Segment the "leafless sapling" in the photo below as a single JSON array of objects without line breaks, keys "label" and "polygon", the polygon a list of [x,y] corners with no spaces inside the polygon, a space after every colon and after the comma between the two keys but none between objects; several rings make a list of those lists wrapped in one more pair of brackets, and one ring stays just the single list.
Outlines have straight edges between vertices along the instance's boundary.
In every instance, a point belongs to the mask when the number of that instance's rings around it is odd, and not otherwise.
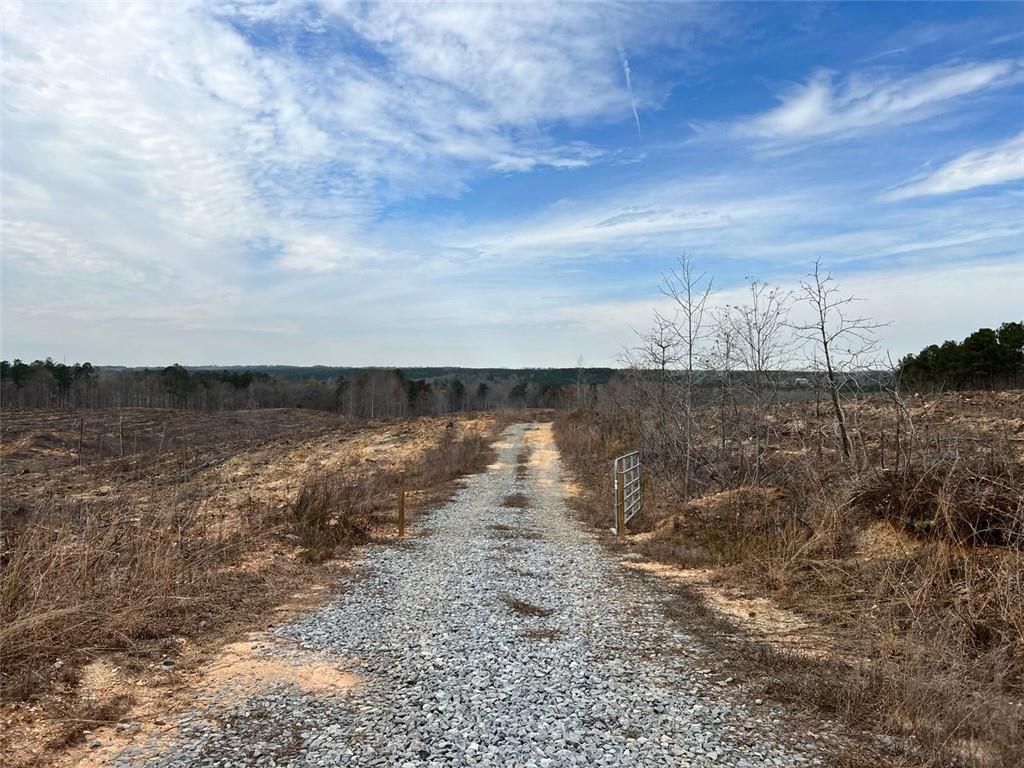
[{"label": "leafless sapling", "polygon": [[681,409],[684,446],[684,497],[690,497],[695,445],[694,393],[697,382],[698,367],[703,361],[702,346],[708,335],[705,321],[713,280],[704,273],[697,273],[692,259],[685,254],[679,257],[676,267],[663,276],[662,293],[673,302],[674,316],[671,327],[676,336],[678,357],[684,368],[681,380]]},{"label": "leafless sapling", "polygon": [[886,325],[861,316],[851,314],[852,306],[861,299],[843,294],[831,274],[822,270],[821,259],[817,259],[813,270],[800,285],[800,301],[811,310],[808,322],[792,324],[797,335],[812,346],[813,356],[824,376],[843,453],[847,460],[852,460],[854,448],[841,398],[841,391],[852,373],[858,368],[863,368],[868,357],[878,349],[878,341],[874,331]]},{"label": "leafless sapling", "polygon": [[750,386],[751,401],[755,418],[754,437],[754,481],[759,482],[769,438],[768,412],[777,399],[781,372],[792,359],[792,340],[789,331],[788,320],[792,297],[789,292],[751,278],[748,282],[749,303],[727,306],[722,315],[722,321],[729,327],[735,342],[736,358],[740,368],[745,369]]}]

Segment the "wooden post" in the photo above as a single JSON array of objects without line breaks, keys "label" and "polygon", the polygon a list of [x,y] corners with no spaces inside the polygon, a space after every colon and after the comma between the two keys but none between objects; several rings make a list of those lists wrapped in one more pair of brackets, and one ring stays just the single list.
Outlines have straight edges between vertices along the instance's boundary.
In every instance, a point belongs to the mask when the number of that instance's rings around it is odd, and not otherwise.
[{"label": "wooden post", "polygon": [[620,470],[617,474],[616,503],[616,531],[618,539],[623,539],[625,534],[625,472]]},{"label": "wooden post", "polygon": [[78,442],[78,465],[82,467],[83,459],[83,449],[84,427],[84,415],[80,419]]},{"label": "wooden post", "polygon": [[400,471],[399,476],[398,514],[398,533],[399,537],[404,537],[405,533],[405,471]]},{"label": "wooden post", "polygon": [[119,453],[122,458],[124,455],[124,441],[123,420],[123,416],[119,416]]}]

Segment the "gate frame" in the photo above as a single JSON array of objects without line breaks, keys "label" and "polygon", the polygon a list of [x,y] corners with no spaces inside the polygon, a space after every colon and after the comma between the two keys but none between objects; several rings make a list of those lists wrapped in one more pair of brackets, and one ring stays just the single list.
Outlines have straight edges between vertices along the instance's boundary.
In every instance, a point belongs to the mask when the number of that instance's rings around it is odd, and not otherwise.
[{"label": "gate frame", "polygon": [[633,451],[614,459],[612,470],[615,493],[614,498],[613,531],[620,539],[624,537],[626,524],[642,510],[641,488],[640,455],[639,451]]}]

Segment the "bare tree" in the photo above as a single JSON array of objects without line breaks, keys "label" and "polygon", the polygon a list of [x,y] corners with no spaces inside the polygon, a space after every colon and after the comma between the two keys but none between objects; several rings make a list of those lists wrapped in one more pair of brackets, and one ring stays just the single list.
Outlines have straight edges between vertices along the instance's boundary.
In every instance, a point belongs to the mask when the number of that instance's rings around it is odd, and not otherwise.
[{"label": "bare tree", "polygon": [[819,258],[807,279],[801,282],[800,301],[811,309],[812,317],[807,323],[792,326],[797,335],[812,345],[814,361],[820,360],[819,368],[823,370],[843,453],[848,461],[853,458],[854,449],[841,399],[841,390],[851,372],[862,365],[866,358],[877,350],[879,344],[874,332],[885,325],[865,317],[851,316],[850,309],[860,299],[842,294],[837,283],[830,273],[823,272]]},{"label": "bare tree", "polygon": [[657,403],[663,407],[667,401],[667,390],[670,371],[676,367],[680,360],[678,348],[678,333],[674,322],[655,312],[651,328],[641,336],[642,343],[638,353],[645,366],[655,370],[657,379]]},{"label": "bare tree", "polygon": [[669,461],[675,453],[675,431],[666,424],[678,414],[674,402],[670,402],[674,391],[670,384],[675,375],[679,361],[677,333],[673,322],[655,311],[652,326],[644,332],[634,330],[638,338],[637,345],[625,349],[620,357],[622,387],[618,402],[630,410],[630,417],[625,421],[638,439],[648,460],[656,461],[663,456]]},{"label": "bare tree", "polygon": [[719,418],[719,461],[725,462],[728,449],[730,408],[734,416],[737,410],[734,382],[734,374],[736,366],[736,341],[735,332],[728,320],[728,308],[722,308],[715,313],[710,346],[707,358],[707,366],[716,372],[719,379],[719,400],[718,404]]},{"label": "bare tree", "polygon": [[711,281],[706,275],[696,273],[691,259],[685,255],[678,259],[676,267],[663,275],[662,293],[672,301],[672,313],[655,312],[650,330],[638,334],[640,344],[625,352],[622,361],[628,373],[629,391],[636,407],[632,424],[642,439],[649,456],[659,455],[681,469],[682,491],[685,496],[691,496],[696,452],[695,393],[699,376],[708,360],[701,347],[708,336],[706,320]]},{"label": "bare tree", "polygon": [[752,279],[748,281],[749,291],[749,303],[729,306],[722,313],[721,322],[727,326],[735,343],[736,358],[740,368],[745,369],[750,383],[752,405],[756,423],[754,427],[754,481],[759,482],[770,431],[768,412],[777,399],[780,373],[791,360],[792,346],[788,323],[789,310],[792,303],[791,293]]},{"label": "bare tree", "polygon": [[[907,407],[902,392],[902,370],[900,364],[887,354],[885,367],[880,371],[879,387],[893,406],[894,426],[894,455],[893,468],[898,474],[905,454],[908,462],[912,453],[916,431],[911,413]],[[885,469],[885,453],[884,438],[880,436],[880,451],[882,468]],[[903,447],[906,441],[907,448]]]},{"label": "bare tree", "polygon": [[[684,253],[679,259],[676,267],[663,276],[662,293],[673,301],[676,316],[670,326],[677,338],[678,359],[685,365],[681,386],[681,407],[683,419],[684,457],[684,498],[690,495],[695,442],[694,425],[694,391],[696,384],[697,363],[701,360],[700,347],[707,336],[705,321],[708,299],[712,286],[712,280],[704,273],[696,274],[692,259]],[[664,318],[656,315],[656,325],[666,323]]]}]

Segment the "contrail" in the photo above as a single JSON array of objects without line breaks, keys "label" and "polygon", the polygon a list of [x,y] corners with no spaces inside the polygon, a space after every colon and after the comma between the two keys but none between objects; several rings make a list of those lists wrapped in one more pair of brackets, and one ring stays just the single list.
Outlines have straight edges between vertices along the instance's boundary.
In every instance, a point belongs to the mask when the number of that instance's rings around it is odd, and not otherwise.
[{"label": "contrail", "polygon": [[617,47],[625,77],[627,87],[630,97],[632,109],[634,115],[638,136],[641,139],[641,130],[636,101],[631,82],[631,74],[630,65],[624,49],[620,43]]}]

